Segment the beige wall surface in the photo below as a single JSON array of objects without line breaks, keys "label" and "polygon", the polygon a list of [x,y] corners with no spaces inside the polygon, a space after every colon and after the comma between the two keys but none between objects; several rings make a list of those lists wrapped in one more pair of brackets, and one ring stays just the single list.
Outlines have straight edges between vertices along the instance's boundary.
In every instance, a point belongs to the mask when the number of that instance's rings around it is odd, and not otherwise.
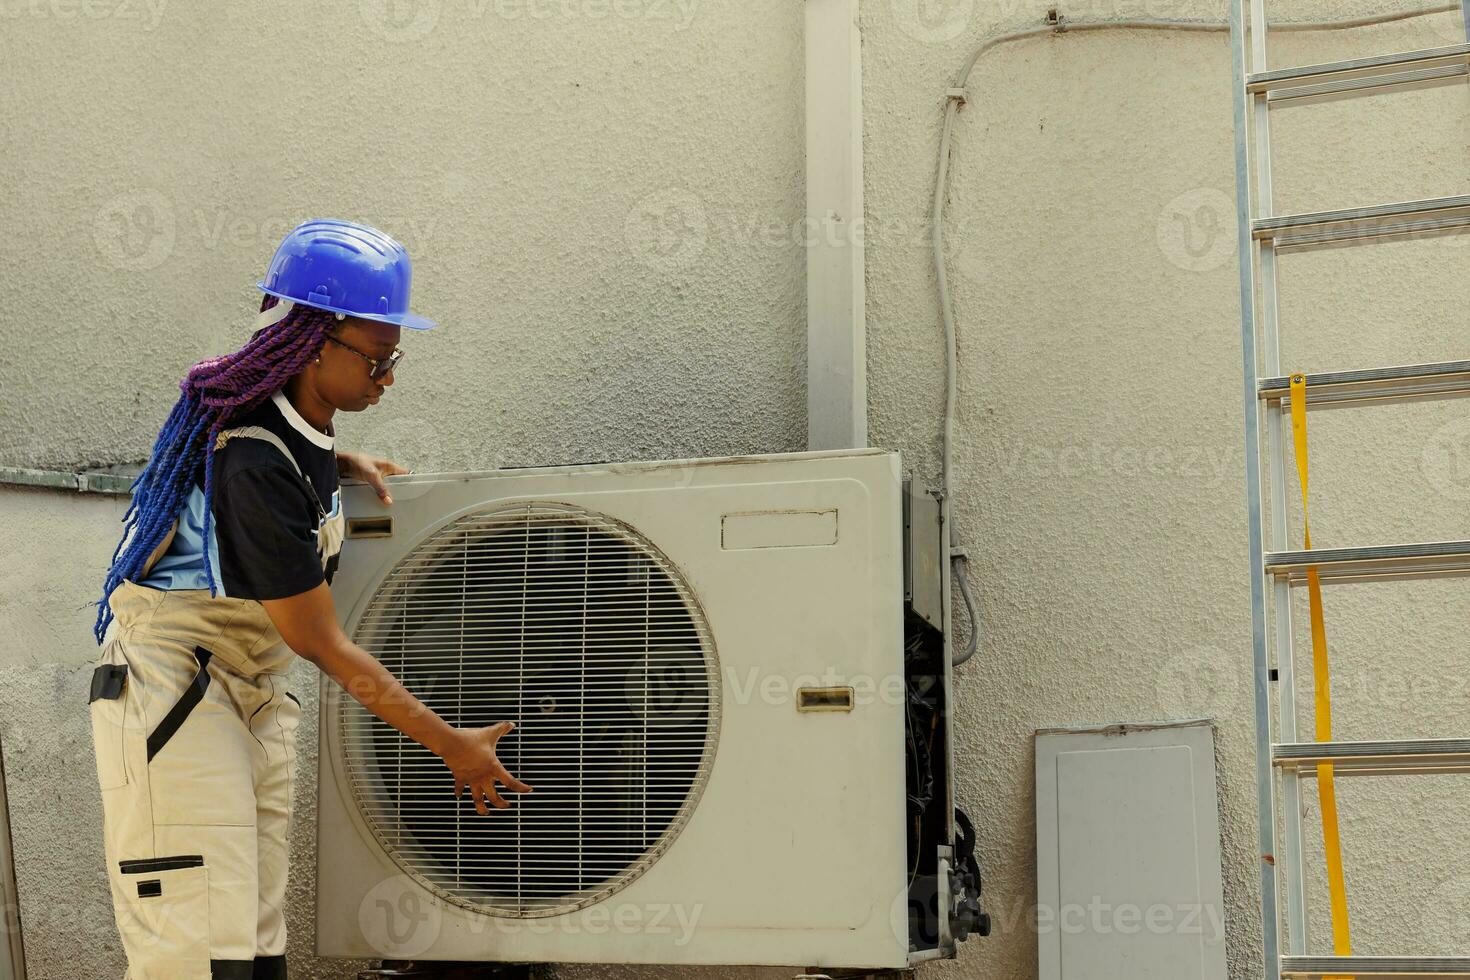
[{"label": "beige wall surface", "polygon": [[[259,299],[253,285],[283,231],[308,216],[356,217],[400,236],[416,260],[416,306],[444,328],[405,340],[410,358],[380,410],[340,421],[344,443],[384,451],[421,470],[784,451],[805,447],[802,6],[792,0],[350,0],[201,4],[162,0],[0,0],[1,283],[0,465],[67,469],[142,460],[189,363],[240,344]],[[1230,975],[1258,972],[1254,764],[1228,42],[1224,34],[1104,31],[1005,43],[978,62],[956,127],[947,239],[961,354],[954,510],[973,561],[984,631],[979,653],[957,673],[958,796],[975,820],[996,933],[919,975],[1022,978],[1036,975],[1032,732],[1039,727],[1206,715],[1218,721]],[[108,910],[84,694],[94,596],[123,510],[122,498],[1,490],[0,716],[32,980],[122,974]],[[937,475],[944,341],[928,247],[928,214],[945,88],[980,39],[1040,22],[1042,0],[865,0],[863,10],[870,442],[900,450],[925,479]],[[1317,370],[1466,357],[1469,236],[1299,254],[1282,260],[1283,367]],[[1313,541],[1321,546],[1470,536],[1470,424],[1463,401],[1313,414]],[[1464,780],[1422,776],[1342,785],[1344,845],[1359,953],[1470,950],[1470,861],[1462,844],[1470,799]],[[1277,112],[1277,205],[1282,212],[1470,192],[1470,94],[1456,85]],[[1469,701],[1463,580],[1329,590],[1339,738],[1462,734]],[[1439,14],[1372,28],[1273,36],[1274,66],[1445,44],[1464,38],[1458,17]],[[315,825],[307,790],[297,815],[290,946],[293,976],[351,977],[354,966],[311,957]],[[1092,0],[1059,6],[1074,22],[1143,16],[1224,21],[1222,2]],[[1314,951],[1328,952],[1316,797],[1304,795]],[[562,967],[559,977],[780,977],[791,971]],[[1272,2],[1276,17],[1358,16],[1393,4]],[[302,738],[301,777],[315,781],[315,739]]]}]

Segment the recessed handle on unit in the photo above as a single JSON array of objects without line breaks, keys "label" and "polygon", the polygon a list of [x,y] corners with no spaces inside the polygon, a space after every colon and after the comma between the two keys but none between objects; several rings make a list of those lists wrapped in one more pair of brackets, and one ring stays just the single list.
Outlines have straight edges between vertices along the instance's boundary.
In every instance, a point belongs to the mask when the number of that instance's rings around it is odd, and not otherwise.
[{"label": "recessed handle on unit", "polygon": [[797,690],[797,709],[804,712],[825,711],[852,711],[854,704],[854,689],[850,687],[834,687],[820,688],[804,687]]},{"label": "recessed handle on unit", "polygon": [[375,517],[347,518],[346,538],[379,538],[391,536],[393,530],[392,517],[387,515]]}]

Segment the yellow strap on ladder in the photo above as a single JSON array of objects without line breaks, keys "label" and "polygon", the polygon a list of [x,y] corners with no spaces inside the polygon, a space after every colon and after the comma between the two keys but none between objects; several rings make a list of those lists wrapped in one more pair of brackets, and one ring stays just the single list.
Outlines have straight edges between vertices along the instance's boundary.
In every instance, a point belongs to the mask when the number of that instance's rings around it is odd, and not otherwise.
[{"label": "yellow strap on ladder", "polygon": [[[1351,943],[1341,850],[1333,764],[1318,763],[1317,772],[1329,890],[1335,955],[1351,956]],[[1319,575],[1315,566],[1308,566],[1307,577],[1312,643],[1315,701],[1316,742],[1327,742],[1332,740],[1330,679],[1327,644]],[[1302,497],[1302,517],[1305,550],[1311,550],[1308,510],[1308,448],[1306,426],[1306,378],[1301,373],[1290,376],[1291,419],[1296,460]],[[1328,978],[1328,980],[1351,980],[1351,978]]]}]

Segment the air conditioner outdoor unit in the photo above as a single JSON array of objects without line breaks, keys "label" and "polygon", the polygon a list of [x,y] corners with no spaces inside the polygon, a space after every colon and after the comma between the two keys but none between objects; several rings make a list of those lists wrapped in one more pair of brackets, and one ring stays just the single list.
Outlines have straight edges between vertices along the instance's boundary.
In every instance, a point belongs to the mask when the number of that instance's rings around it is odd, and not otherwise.
[{"label": "air conditioner outdoor unit", "polygon": [[938,631],[946,562],[934,498],[908,489],[897,452],[859,450],[411,476],[394,482],[391,509],[360,484],[343,488],[349,531],[333,590],[347,633],[453,725],[517,721],[499,756],[535,792],[505,795],[512,807],[477,815],[468,794],[456,801],[447,767],[322,677],[316,952],[322,956],[454,961],[773,965],[891,969],[954,954],[951,909],[972,897],[949,865],[954,858],[947,672]]}]

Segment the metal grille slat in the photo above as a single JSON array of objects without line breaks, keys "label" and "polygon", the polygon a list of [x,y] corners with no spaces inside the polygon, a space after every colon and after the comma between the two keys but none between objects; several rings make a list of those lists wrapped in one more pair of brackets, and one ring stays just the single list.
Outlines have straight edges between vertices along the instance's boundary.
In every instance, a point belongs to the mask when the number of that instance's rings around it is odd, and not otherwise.
[{"label": "metal grille slat", "polygon": [[[537,640],[542,643],[549,643],[555,638],[571,635],[572,630],[537,629],[536,634]],[[659,635],[669,635],[684,636],[697,641],[699,634],[682,627],[658,630]],[[464,625],[467,627],[495,621],[493,617],[466,617]],[[447,627],[425,627],[420,633],[454,632]],[[614,629],[608,629],[606,634],[614,636],[625,635]],[[641,631],[629,630],[628,634],[641,635]],[[373,635],[373,630],[365,630],[363,635]],[[527,625],[534,625],[535,620],[530,620]],[[494,640],[488,640],[486,644],[493,644]],[[406,648],[413,644],[405,643]]]}]

